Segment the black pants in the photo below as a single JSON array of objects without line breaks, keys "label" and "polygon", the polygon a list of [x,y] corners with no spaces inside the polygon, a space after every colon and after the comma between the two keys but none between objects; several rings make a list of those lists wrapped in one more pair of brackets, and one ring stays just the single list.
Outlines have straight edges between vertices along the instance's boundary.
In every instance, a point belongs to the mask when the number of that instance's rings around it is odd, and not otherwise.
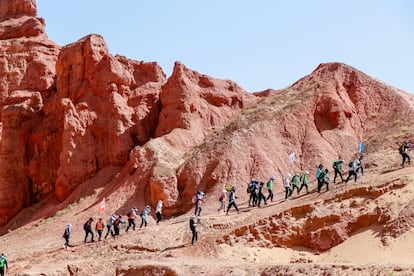
[{"label": "black pants", "polygon": [[105,240],[109,234],[110,232],[112,237],[113,236],[113,232],[111,230],[112,226],[111,225],[107,225],[107,232],[105,236]]},{"label": "black pants", "polygon": [[0,275],[2,276],[6,275],[4,274],[5,270],[4,272],[4,266],[2,267],[0,267]]},{"label": "black pants", "polygon": [[323,187],[324,184],[326,184],[326,190],[329,191],[329,182],[324,180],[320,180],[322,181],[318,182],[318,192],[320,192],[322,187]]},{"label": "black pants", "polygon": [[357,180],[357,172],[355,171],[351,171],[353,170],[349,171],[349,174],[346,180],[345,181],[346,184],[352,176],[353,174],[355,178],[355,183]]},{"label": "black pants", "polygon": [[114,231],[112,232],[111,230],[111,233],[113,237],[121,235],[120,234],[120,230],[119,225],[114,224],[113,227],[114,227]]},{"label": "black pants", "polygon": [[103,230],[97,230],[98,236],[98,241],[101,241],[101,237],[102,237]]},{"label": "black pants", "polygon": [[94,234],[92,230],[91,229],[87,229],[86,231],[85,229],[85,237],[84,241],[85,243],[87,242],[87,238],[90,233],[91,235],[91,242],[94,242]]},{"label": "black pants", "polygon": [[64,243],[65,247],[69,247],[69,240],[70,236],[65,236],[67,235],[64,236],[65,240],[65,245]]},{"label": "black pants", "polygon": [[267,198],[267,200],[271,199],[269,200],[273,201],[273,196],[274,198],[273,191],[272,190],[268,190],[269,194]]},{"label": "black pants", "polygon": [[334,184],[335,184],[337,176],[338,174],[340,177],[342,182],[344,182],[343,175],[342,177],[342,172],[340,170],[336,169],[334,169],[334,178],[333,180]]},{"label": "black pants", "polygon": [[249,206],[254,206],[257,202],[257,194],[255,192],[251,192],[250,194],[249,201]]},{"label": "black pants", "polygon": [[126,228],[126,232],[128,231],[131,226],[132,226],[133,231],[135,231],[135,225],[136,227],[135,223],[135,220],[133,219],[128,219],[128,227]]},{"label": "black pants", "polygon": [[300,189],[299,187],[298,193],[300,193],[300,192],[304,186],[305,188],[306,186],[306,191],[308,194],[308,185],[306,183],[302,183]]},{"label": "black pants", "polygon": [[236,201],[231,201],[233,202],[229,202],[226,213],[228,213],[231,207],[234,206],[238,213],[239,211],[239,210],[235,202]]},{"label": "black pants", "polygon": [[147,225],[146,217],[141,217],[141,221],[142,219],[140,227],[141,229],[143,225],[144,226],[146,227]]},{"label": "black pants", "polygon": [[192,235],[192,244],[194,244],[198,239],[198,235],[197,231],[195,227],[191,227]]},{"label": "black pants", "polygon": [[162,219],[162,217],[160,212],[156,212],[157,221],[157,225]]},{"label": "black pants", "polygon": [[285,187],[285,199],[286,201],[291,194],[292,194],[292,189],[291,191],[290,187]]},{"label": "black pants", "polygon": [[292,185],[292,188],[290,194],[291,195],[294,191],[296,188],[298,195],[299,193],[299,187],[295,185]]},{"label": "black pants", "polygon": [[267,204],[266,200],[266,196],[265,198],[264,194],[259,194],[258,198],[259,196],[258,203],[258,207],[260,207],[261,202],[263,199],[265,206]]},{"label": "black pants", "polygon": [[408,159],[408,163],[410,164],[410,157],[407,153],[403,153],[402,156],[403,160],[402,158],[402,167],[404,167],[405,160]]}]

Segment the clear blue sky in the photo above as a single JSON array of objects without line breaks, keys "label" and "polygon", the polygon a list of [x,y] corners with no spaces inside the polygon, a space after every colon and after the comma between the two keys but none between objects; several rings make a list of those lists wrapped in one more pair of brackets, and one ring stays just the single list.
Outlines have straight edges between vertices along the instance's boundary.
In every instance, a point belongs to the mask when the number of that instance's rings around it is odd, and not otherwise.
[{"label": "clear blue sky", "polygon": [[112,55],[119,54],[135,60],[157,61],[169,77],[175,61],[180,61],[191,69],[216,78],[233,80],[251,93],[269,88],[278,89],[285,88],[300,78],[312,72],[320,63],[337,61],[345,63],[389,84],[414,94],[414,0],[349,0],[345,1],[309,0],[259,0],[255,1],[239,0],[211,0],[207,1],[187,0],[148,1],[130,0],[115,1],[89,0],[56,1],[48,0],[37,0],[38,16],[46,19],[46,31],[50,39],[63,46],[94,32],[103,36]]}]

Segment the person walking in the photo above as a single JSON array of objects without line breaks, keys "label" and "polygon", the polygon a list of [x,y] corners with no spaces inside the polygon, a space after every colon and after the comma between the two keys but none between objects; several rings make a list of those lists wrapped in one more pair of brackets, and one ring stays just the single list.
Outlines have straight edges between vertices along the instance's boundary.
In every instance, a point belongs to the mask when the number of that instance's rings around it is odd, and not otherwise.
[{"label": "person walking", "polygon": [[230,209],[230,208],[234,206],[234,207],[238,213],[240,213],[236,203],[235,200],[236,199],[238,198],[235,195],[236,188],[233,186],[230,191],[228,206],[227,208],[226,215],[228,215],[228,213]]},{"label": "person walking", "polygon": [[271,200],[272,203],[273,201],[273,196],[274,198],[273,190],[273,186],[274,176],[271,176],[266,185],[267,185],[268,195],[267,200]]},{"label": "person walking", "polygon": [[264,201],[264,205],[268,205],[267,204],[266,198],[264,194],[264,182],[260,182],[260,184],[258,190],[258,208],[260,208],[261,204],[262,199]]},{"label": "person walking", "polygon": [[92,225],[93,219],[91,216],[88,221],[85,222],[84,226],[85,234],[84,243],[88,242],[87,241],[87,238],[90,233],[91,235],[91,242],[94,242],[94,234],[92,230]]},{"label": "person walking", "polygon": [[307,177],[309,173],[307,170],[305,170],[300,178],[300,181],[301,185],[298,191],[298,195],[304,186],[305,188],[306,186],[306,193],[309,193],[308,188],[308,182]]},{"label": "person walking", "polygon": [[136,224],[135,223],[135,219],[137,215],[136,213],[137,209],[138,208],[134,207],[127,213],[128,221],[128,226],[125,231],[126,232],[128,232],[129,228],[132,226],[133,231],[135,231]]},{"label": "person walking", "polygon": [[253,178],[252,178],[250,183],[249,186],[249,190],[248,190],[250,194],[249,201],[248,205],[251,206],[255,206],[255,205],[257,202],[257,186],[258,182]]},{"label": "person walking", "polygon": [[359,160],[359,164],[356,170],[356,171],[358,174],[360,169],[361,170],[361,174],[363,177],[364,173],[364,167],[362,161],[363,163],[363,158],[364,158],[363,154],[361,154],[358,159]]},{"label": "person walking", "polygon": [[122,215],[118,215],[120,216],[117,216],[113,222],[113,226],[114,230],[115,231],[111,232],[113,238],[115,238],[115,237],[120,235],[120,226],[122,223]]},{"label": "person walking", "polygon": [[107,229],[107,232],[105,236],[105,240],[109,234],[110,232],[112,237],[114,233],[113,234],[112,227],[114,222],[116,218],[115,214],[112,214],[112,216],[111,214],[107,220],[107,226],[106,224]]},{"label": "person walking", "polygon": [[7,272],[8,268],[7,254],[3,252],[2,254],[1,252],[0,261],[0,275],[3,276],[5,275],[5,267]]},{"label": "person walking", "polygon": [[357,169],[359,166],[359,160],[358,158],[350,162],[348,166],[349,166],[349,173],[347,179],[346,178],[345,183],[347,183],[353,175],[356,183],[358,178]]},{"label": "person walking", "polygon": [[194,215],[191,215],[190,218],[189,223],[190,229],[192,233],[192,240],[191,244],[194,244],[198,239],[197,225],[198,221],[198,217]]},{"label": "person walking", "polygon": [[344,182],[343,176],[342,174],[343,172],[342,165],[344,161],[344,160],[340,159],[342,160],[336,160],[333,162],[334,176],[333,182],[334,184],[336,183],[336,179],[339,174],[340,177],[342,182]]},{"label": "person walking", "polygon": [[291,181],[292,185],[291,194],[293,193],[296,188],[298,194],[299,196],[299,185],[300,181],[299,179],[299,175],[298,173],[294,173],[294,174]]},{"label": "person walking", "polygon": [[290,178],[291,180],[291,174],[289,173],[287,173],[284,180],[285,196],[285,201],[289,200],[289,196],[292,194],[291,185]]},{"label": "person walking", "polygon": [[162,219],[162,214],[163,202],[162,200],[158,200],[156,207],[156,212],[157,222],[155,223],[159,224],[159,223]]},{"label": "person walking", "polygon": [[320,174],[322,173],[324,167],[323,164],[319,164],[319,166],[317,168],[315,176],[317,180],[317,187],[322,186],[321,182],[322,180],[322,178],[320,178]]},{"label": "person walking", "polygon": [[194,215],[199,216],[201,215],[202,208],[202,204],[204,199],[204,192],[198,190],[195,196],[196,197],[195,202],[195,210]]},{"label": "person walking", "polygon": [[104,222],[103,224],[102,218],[98,218],[100,219],[96,222],[95,229],[97,231],[98,235],[98,241],[101,241],[101,239],[104,227]]},{"label": "person walking", "polygon": [[62,237],[65,239],[64,249],[66,249],[70,246],[69,243],[71,232],[72,225],[69,222],[68,225],[67,223]]},{"label": "person walking", "polygon": [[151,209],[149,205],[148,205],[142,210],[141,215],[141,221],[140,230],[144,225],[146,228],[147,224],[147,218],[150,213],[151,213]]},{"label": "person walking", "polygon": [[404,141],[400,147],[399,150],[400,155],[401,153],[402,159],[402,167],[404,168],[405,161],[408,160],[408,161],[409,166],[411,162],[410,158],[410,154],[409,156],[408,152],[410,149],[410,147],[408,143],[409,142]]},{"label": "person walking", "polygon": [[329,184],[328,169],[326,169],[320,172],[322,173],[319,174],[318,189],[318,193],[320,193],[321,189],[324,184],[326,184],[326,190],[329,191]]},{"label": "person walking", "polygon": [[220,212],[222,210],[225,212],[226,211],[225,208],[226,210],[225,205],[225,200],[227,191],[224,188],[219,197],[220,206],[218,210],[216,211]]}]

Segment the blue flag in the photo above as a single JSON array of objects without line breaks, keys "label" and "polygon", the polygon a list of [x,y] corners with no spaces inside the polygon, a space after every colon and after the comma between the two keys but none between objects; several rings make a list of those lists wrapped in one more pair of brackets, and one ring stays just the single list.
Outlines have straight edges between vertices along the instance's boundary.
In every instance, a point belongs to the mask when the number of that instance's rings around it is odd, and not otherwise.
[{"label": "blue flag", "polygon": [[359,144],[359,153],[363,153],[364,149],[364,143],[361,141]]}]

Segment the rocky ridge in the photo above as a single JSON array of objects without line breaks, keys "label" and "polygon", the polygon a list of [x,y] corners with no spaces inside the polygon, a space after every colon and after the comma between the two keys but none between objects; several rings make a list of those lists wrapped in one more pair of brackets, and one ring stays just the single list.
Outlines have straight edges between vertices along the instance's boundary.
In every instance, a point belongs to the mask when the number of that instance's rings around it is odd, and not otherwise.
[{"label": "rocky ridge", "polygon": [[[379,226],[384,247],[413,232],[413,205],[411,168],[399,171],[400,159],[396,148],[404,139],[412,142],[414,97],[374,79],[352,67],[341,63],[322,63],[311,73],[285,89],[249,93],[232,81],[216,79],[199,73],[177,61],[171,76],[167,77],[157,63],[131,60],[125,57],[111,55],[102,36],[91,34],[65,46],[58,46],[46,36],[44,19],[37,17],[35,0],[5,0],[0,3],[0,167],[0,225],[4,244],[15,257],[16,273],[36,272],[54,275],[99,274],[100,268],[123,276],[138,270],[156,273],[184,274],[190,270],[181,265],[161,265],[157,262],[197,256],[201,259],[218,256],[229,258],[226,248],[253,247],[273,249],[283,247],[305,247],[316,252],[325,252],[344,243],[362,230]],[[224,185],[233,185],[237,188],[240,203],[247,203],[245,187],[251,177],[264,180],[273,174],[278,184],[286,172],[312,171],[320,163],[328,164],[339,158],[350,160],[356,156],[358,144],[362,140],[366,143],[365,164],[371,175],[352,187],[336,186],[331,193],[315,194],[300,197],[288,204],[278,202],[260,211],[246,209],[239,218],[224,219],[216,214],[216,197]],[[100,245],[78,245],[62,259],[59,241],[40,238],[19,251],[14,246],[28,238],[25,233],[60,235],[60,227],[70,220],[80,230],[83,218],[96,215],[97,205],[105,198],[107,212],[124,213],[133,206],[155,205],[159,199],[164,200],[164,215],[170,218],[163,236],[160,230],[152,229],[160,235],[155,239],[149,232],[141,237],[131,236],[103,245],[108,253],[99,253],[101,258],[111,260],[107,266],[95,266],[90,258],[90,250],[97,252]],[[206,191],[205,217],[202,222],[203,238],[195,253],[184,245],[188,242],[185,214],[192,208],[191,198],[196,190]],[[253,271],[266,275],[280,272],[284,269],[259,265]],[[118,257],[120,252],[139,259],[134,267],[126,268],[129,260]],[[303,259],[299,253],[292,261],[307,262],[317,257],[307,255]],[[324,271],[325,267],[312,264],[309,271]],[[235,266],[222,265],[230,272],[244,261],[238,260]],[[290,152],[295,152],[296,158],[292,165],[289,160]],[[282,191],[283,186],[275,183],[275,193]],[[47,265],[49,258],[55,259],[54,268]],[[38,269],[30,265],[34,260],[40,264]],[[151,262],[144,265],[139,261],[150,258]],[[195,267],[206,267],[198,259]],[[399,270],[405,273],[413,270],[409,267]],[[256,261],[247,257],[249,266]],[[81,232],[73,237],[80,240]]]}]

